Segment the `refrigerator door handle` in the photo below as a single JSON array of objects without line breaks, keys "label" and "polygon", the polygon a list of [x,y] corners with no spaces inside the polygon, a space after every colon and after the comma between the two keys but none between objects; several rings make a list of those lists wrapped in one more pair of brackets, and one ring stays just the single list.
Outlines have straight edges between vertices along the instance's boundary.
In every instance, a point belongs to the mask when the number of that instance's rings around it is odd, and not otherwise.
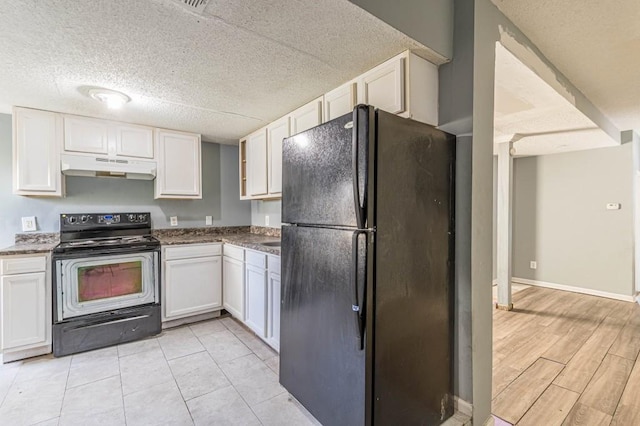
[{"label": "refrigerator door handle", "polygon": [[[371,125],[371,114],[373,111],[371,107],[363,105],[359,105],[354,108],[353,115],[352,140],[352,163],[353,185],[354,201],[357,223],[357,227],[361,229],[365,227],[366,196],[367,180],[366,172],[365,172],[363,188],[364,188],[364,196],[361,203],[360,190],[360,177],[359,168],[361,159],[359,153],[361,148],[360,137],[369,137],[368,130],[364,135],[360,134],[363,130],[359,119],[361,110],[366,110],[369,115],[369,119],[367,125]],[[367,149],[366,143],[361,147]],[[365,156],[368,154],[365,150]],[[364,158],[366,166],[366,157],[365,160]]]},{"label": "refrigerator door handle", "polygon": [[359,350],[364,350],[365,328],[366,321],[365,323],[366,314],[365,310],[366,302],[366,281],[362,288],[362,296],[360,296],[359,281],[359,238],[363,233],[366,237],[368,230],[357,230],[353,232],[352,243],[352,283],[354,291],[354,298],[355,302],[352,306],[352,310],[356,316],[356,325],[358,330],[359,346]]}]

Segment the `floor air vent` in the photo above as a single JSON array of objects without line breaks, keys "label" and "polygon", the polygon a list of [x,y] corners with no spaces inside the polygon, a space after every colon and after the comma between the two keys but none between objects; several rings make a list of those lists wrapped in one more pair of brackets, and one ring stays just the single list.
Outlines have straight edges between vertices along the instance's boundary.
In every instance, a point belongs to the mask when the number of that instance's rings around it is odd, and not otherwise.
[{"label": "floor air vent", "polygon": [[208,2],[208,0],[175,0],[182,4],[189,9],[196,12],[201,13],[203,12]]}]

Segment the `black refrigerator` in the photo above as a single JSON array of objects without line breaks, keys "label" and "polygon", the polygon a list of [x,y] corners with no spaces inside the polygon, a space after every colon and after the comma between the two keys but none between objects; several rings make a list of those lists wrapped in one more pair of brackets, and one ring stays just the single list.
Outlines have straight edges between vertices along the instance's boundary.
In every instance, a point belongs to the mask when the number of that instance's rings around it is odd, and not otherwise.
[{"label": "black refrigerator", "polygon": [[280,383],[324,425],[438,425],[453,414],[452,367],[454,232],[454,183],[455,137],[428,125],[381,111],[365,105],[358,105],[353,112],[284,140],[283,153],[281,334],[280,339]]}]

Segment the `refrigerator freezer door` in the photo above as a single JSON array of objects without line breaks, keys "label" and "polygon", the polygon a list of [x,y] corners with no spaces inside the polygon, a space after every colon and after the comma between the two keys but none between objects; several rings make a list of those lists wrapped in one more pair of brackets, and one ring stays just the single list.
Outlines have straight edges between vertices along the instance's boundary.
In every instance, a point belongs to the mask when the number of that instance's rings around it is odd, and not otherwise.
[{"label": "refrigerator freezer door", "polygon": [[[354,190],[353,114],[347,114],[336,119],[284,140],[283,151],[283,182],[282,219],[284,223],[308,225],[358,227]],[[367,175],[367,160],[368,134],[362,130],[357,152],[358,156],[358,184],[361,190],[360,205],[364,200],[364,185]],[[360,107],[359,127],[364,130],[368,129],[369,123],[367,111]]]},{"label": "refrigerator freezer door", "polygon": [[[365,409],[370,406],[365,402],[365,351],[360,348],[360,331],[358,327],[358,313],[353,309],[357,304],[353,269],[357,264],[360,269],[358,276],[365,280],[366,238],[358,238],[359,243],[357,260],[352,258],[353,231],[327,228],[313,228],[285,225],[282,229],[282,296],[280,358],[280,383],[314,415],[324,425],[363,425],[365,421]],[[359,293],[364,292],[360,283]]]},{"label": "refrigerator freezer door", "polygon": [[439,424],[452,414],[452,321],[454,241],[453,210],[453,188],[454,138],[429,126],[382,112],[378,112],[378,133],[376,184],[375,316],[373,325],[374,331],[374,424],[419,424],[430,425]]}]

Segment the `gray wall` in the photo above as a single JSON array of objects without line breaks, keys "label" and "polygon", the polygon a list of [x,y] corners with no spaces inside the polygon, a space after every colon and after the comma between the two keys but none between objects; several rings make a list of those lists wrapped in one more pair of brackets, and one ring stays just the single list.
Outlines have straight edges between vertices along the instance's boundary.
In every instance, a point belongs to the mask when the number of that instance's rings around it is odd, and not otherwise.
[{"label": "gray wall", "polygon": [[398,0],[394,1],[382,0],[349,0],[388,24],[443,56],[449,59],[453,57],[453,0]]},{"label": "gray wall", "polygon": [[[625,295],[633,295],[633,174],[632,143],[623,146],[517,159],[514,162],[513,263],[513,276],[516,277]],[[621,210],[605,210],[606,203],[621,203]],[[530,269],[529,263],[533,260],[537,261],[537,270]]]},{"label": "gray wall", "polygon": [[266,226],[266,216],[269,216],[269,227],[274,227],[279,228],[281,225],[281,200],[277,200],[259,201],[251,201],[251,224],[255,226]]},{"label": "gray wall", "polygon": [[240,201],[238,186],[238,150],[236,146],[222,145],[211,143],[202,143],[202,170],[203,200],[153,200],[154,189],[152,181],[139,181],[102,178],[66,177],[66,198],[28,197],[12,194],[12,150],[11,115],[0,114],[0,248],[13,244],[15,233],[21,232],[21,216],[37,216],[38,231],[45,232],[59,231],[58,214],[66,212],[150,211],[154,228],[169,228],[169,216],[178,216],[179,227],[190,227],[205,226],[205,215],[213,216],[213,226],[226,226],[247,225],[251,224],[251,205],[249,201]]},{"label": "gray wall", "polygon": [[456,149],[456,190],[455,207],[456,211],[455,248],[455,293],[454,334],[454,394],[466,401],[473,403],[472,320],[471,273],[471,219],[472,175],[473,115],[474,7],[474,0],[455,0],[453,60],[439,68],[439,110],[440,128],[457,136]]}]

